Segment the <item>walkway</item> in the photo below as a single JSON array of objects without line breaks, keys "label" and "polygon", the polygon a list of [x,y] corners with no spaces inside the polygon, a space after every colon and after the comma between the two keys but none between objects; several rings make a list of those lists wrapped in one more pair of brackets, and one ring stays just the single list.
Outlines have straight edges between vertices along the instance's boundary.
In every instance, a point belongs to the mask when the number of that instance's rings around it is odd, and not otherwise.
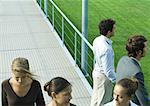
[{"label": "walkway", "polygon": [[[38,7],[37,3],[35,1],[29,0],[0,0],[0,81],[1,83],[4,79],[8,79],[11,75],[11,70],[10,66],[12,61],[15,57],[23,57],[28,58],[31,66],[31,70],[32,70],[34,74],[39,75],[35,78],[41,82],[42,88],[44,84],[44,83],[56,76],[61,76],[65,78],[71,82],[73,86],[73,92],[72,94],[73,98],[71,102],[77,105],[78,106],[89,106],[90,102],[90,98],[91,88],[78,68],[74,66],[73,62],[70,56],[61,44],[56,32],[55,32],[51,30],[51,26],[47,21],[43,14]],[[47,104],[50,100],[50,97],[47,96],[46,92],[43,91],[46,102]],[[0,101],[0,106],[1,106],[1,102]]]}]

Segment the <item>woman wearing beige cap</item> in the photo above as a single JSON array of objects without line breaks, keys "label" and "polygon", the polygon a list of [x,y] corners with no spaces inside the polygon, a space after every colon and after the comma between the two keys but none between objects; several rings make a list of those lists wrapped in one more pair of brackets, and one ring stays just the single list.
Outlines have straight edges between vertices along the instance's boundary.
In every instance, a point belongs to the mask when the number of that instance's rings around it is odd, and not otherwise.
[{"label": "woman wearing beige cap", "polygon": [[30,72],[29,67],[29,63],[27,59],[19,57],[20,58],[16,58],[13,60],[11,68],[12,68],[12,77],[2,82],[2,106],[35,106],[36,103],[36,106],[45,106],[45,102],[43,96],[40,83],[37,80],[33,79],[33,74]]}]

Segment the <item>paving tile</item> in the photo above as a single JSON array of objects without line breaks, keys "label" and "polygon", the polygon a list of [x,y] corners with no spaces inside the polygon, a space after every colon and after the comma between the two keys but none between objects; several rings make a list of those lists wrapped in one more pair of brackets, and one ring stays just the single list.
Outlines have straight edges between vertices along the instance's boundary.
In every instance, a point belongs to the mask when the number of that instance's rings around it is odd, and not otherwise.
[{"label": "paving tile", "polygon": [[[65,51],[60,44],[58,40],[58,34],[56,38],[56,32],[53,32],[52,30],[45,19],[45,17],[35,4],[35,0],[0,0],[0,82],[11,77],[11,63],[14,58],[19,57],[24,57],[28,59],[29,60],[31,72],[36,75],[35,78],[36,79],[40,81],[42,88],[42,89],[46,103],[48,103],[51,99],[43,89],[44,84],[48,81],[55,77],[60,76],[66,78],[72,85],[72,90],[73,88],[72,95],[73,99],[70,101],[78,106],[89,106],[90,102],[90,93],[87,88],[86,84],[89,85],[88,83],[83,82],[83,78],[85,82],[86,81],[83,75],[79,74],[78,70],[77,72],[77,67],[74,66],[70,60],[68,55]],[[1,106],[1,102],[0,101],[0,106]],[[1,87],[0,90],[1,92]],[[1,100],[1,95],[0,98]]]}]

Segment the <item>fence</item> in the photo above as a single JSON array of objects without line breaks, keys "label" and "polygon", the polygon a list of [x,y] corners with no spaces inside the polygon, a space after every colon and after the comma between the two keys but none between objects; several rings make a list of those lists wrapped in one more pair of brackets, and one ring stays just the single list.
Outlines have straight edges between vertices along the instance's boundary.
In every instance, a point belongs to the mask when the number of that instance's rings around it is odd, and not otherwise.
[{"label": "fence", "polygon": [[[53,30],[55,29],[57,32],[59,36],[62,41],[62,43],[66,46],[73,58],[75,62],[75,65],[79,65],[78,66],[82,71],[84,74],[87,73],[86,76],[87,79],[92,86],[92,80],[91,75],[92,77],[91,73],[93,69],[93,63],[94,57],[92,51],[93,49],[90,43],[83,37],[81,33],[72,23],[58,7],[54,2],[55,1],[49,0],[37,0],[37,2],[53,26]],[[85,70],[81,69],[81,43],[82,39],[84,41],[88,48],[86,52],[87,57],[88,55],[88,59],[85,63],[87,67],[86,73]]]}]

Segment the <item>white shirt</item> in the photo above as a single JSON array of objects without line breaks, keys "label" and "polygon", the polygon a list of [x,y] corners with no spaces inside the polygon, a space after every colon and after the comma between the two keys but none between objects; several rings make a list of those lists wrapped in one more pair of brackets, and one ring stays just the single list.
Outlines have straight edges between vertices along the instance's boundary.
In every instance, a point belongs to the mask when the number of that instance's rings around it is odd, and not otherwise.
[{"label": "white shirt", "polygon": [[[102,106],[116,106],[115,101],[115,100],[112,101],[107,103]],[[130,100],[130,106],[139,106],[137,105]]]},{"label": "white shirt", "polygon": [[114,69],[114,52],[112,48],[112,41],[108,38],[102,35],[96,38],[95,39],[93,42],[93,50],[95,58],[95,63],[93,72],[93,76],[97,76],[98,77],[101,73],[105,74],[108,78],[110,80],[113,82],[116,82],[116,75]]}]

